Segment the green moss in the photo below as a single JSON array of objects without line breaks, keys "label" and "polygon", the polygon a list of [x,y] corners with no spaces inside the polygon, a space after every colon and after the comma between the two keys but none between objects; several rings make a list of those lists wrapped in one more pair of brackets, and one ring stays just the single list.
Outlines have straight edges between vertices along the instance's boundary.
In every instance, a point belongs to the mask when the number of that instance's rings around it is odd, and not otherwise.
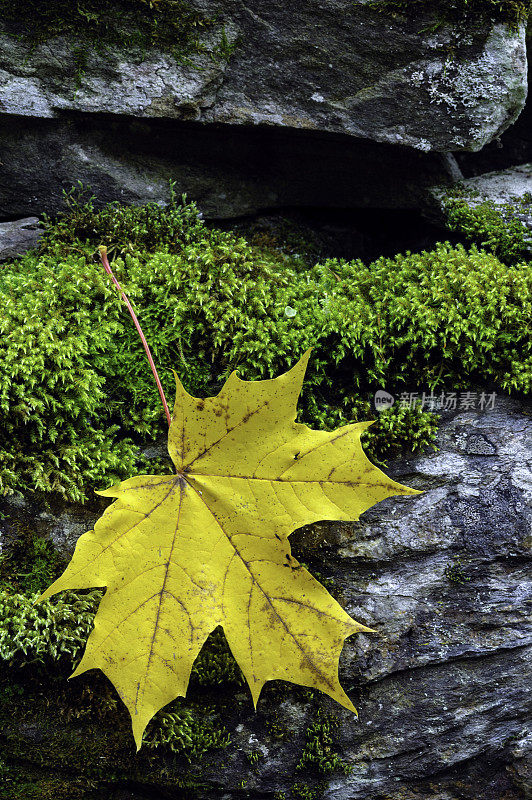
[{"label": "green moss", "polygon": [[176,700],[167,709],[159,712],[149,724],[143,739],[143,744],[149,749],[163,748],[179,755],[191,763],[213,749],[223,749],[229,746],[231,739],[229,734],[214,711],[203,706],[200,708],[192,706],[189,702],[185,708],[182,700]]},{"label": "green moss", "polygon": [[222,686],[243,686],[245,682],[242,674],[230,650],[224,635],[222,628],[217,628],[209,637],[194,664],[191,675],[191,685],[212,689]]},{"label": "green moss", "polygon": [[35,766],[8,764],[7,771],[4,776],[0,788],[0,800],[90,800],[99,796],[91,791],[90,783],[84,780],[71,780],[67,786],[68,778],[46,775]]},{"label": "green moss", "polygon": [[456,585],[463,585],[472,579],[466,574],[466,572],[460,558],[456,557],[453,561],[446,566],[444,573],[448,581]]},{"label": "green moss", "polygon": [[59,600],[46,600],[36,605],[33,603],[40,594],[11,594],[3,590],[0,593],[0,660],[18,667],[33,663],[48,664],[65,658],[69,664],[75,662],[85,646],[87,638],[92,628],[95,611],[101,596],[101,590],[95,590],[87,594],[62,593]]},{"label": "green moss", "polygon": [[132,254],[145,260],[158,250],[178,253],[187,245],[200,240],[205,234],[205,226],[194,204],[186,204],[186,197],[178,198],[175,192],[175,183],[170,181],[171,202],[165,206],[154,203],[139,206],[114,203],[97,206],[95,196],[80,182],[64,194],[65,212],[53,221],[44,216],[45,224],[39,250],[44,255],[55,252],[58,247],[63,255],[77,255],[86,256],[91,249],[95,252],[100,244],[106,244],[110,260],[119,256],[123,258]]},{"label": "green moss", "polygon": [[17,537],[11,546],[4,546],[0,560],[0,587],[13,592],[31,593],[44,590],[63,570],[65,565],[64,559],[60,557],[49,541],[20,526],[16,525],[17,531]]},{"label": "green moss", "polygon": [[490,251],[502,261],[510,265],[529,258],[532,247],[532,238],[530,230],[518,217],[519,208],[530,210],[532,195],[526,194],[516,204],[496,204],[492,201],[478,201],[479,196],[458,187],[444,198],[444,209],[449,229],[463,235],[466,240]]},{"label": "green moss", "polygon": [[306,781],[296,780],[290,791],[290,797],[294,800],[318,800],[327,788],[322,776],[330,776],[334,774],[339,774],[349,775],[352,771],[352,767],[343,760],[338,752],[333,732],[337,724],[333,717],[323,712],[321,708],[317,708],[315,721],[307,728],[305,735],[306,741],[300,758],[295,767],[295,772],[305,772]]},{"label": "green moss", "polygon": [[237,37],[234,41],[230,41],[227,35],[225,28],[222,28],[222,30],[219,42],[214,46],[210,53],[212,59],[224,62],[228,62],[238,48],[241,42],[241,37]]},{"label": "green moss", "polygon": [[296,781],[290,791],[290,795],[293,800],[318,800],[321,798],[326,787],[325,784],[318,784],[314,786],[310,786],[307,782]]},{"label": "green moss", "polygon": [[[166,209],[153,205],[137,209],[115,205],[97,211],[92,204],[75,205],[56,223],[49,222],[41,252],[24,257],[0,273],[1,336],[0,407],[5,417],[0,432],[0,491],[39,490],[83,500],[91,487],[101,487],[138,472],[169,472],[173,465],[163,458],[150,462],[141,455],[141,448],[166,434],[165,420],[137,333],[99,263],[96,245],[106,244],[114,257],[114,269],[133,302],[157,363],[167,396],[173,398],[173,367],[191,394],[214,395],[234,368],[245,379],[267,378],[288,369],[309,346],[313,352],[300,404],[300,419],[323,429],[374,417],[369,399],[378,387],[394,392],[492,382],[501,389],[529,391],[532,385],[532,347],[529,330],[532,296],[532,274],[527,264],[509,268],[491,254],[442,243],[432,251],[380,259],[371,264],[330,260],[310,268],[299,259],[254,246],[231,233],[206,228],[193,205],[179,205],[176,199]],[[366,432],[364,442],[369,456],[382,460],[398,447],[423,447],[433,441],[437,417],[419,409],[401,408],[397,403]]]},{"label": "green moss", "polygon": [[306,730],[306,742],[300,759],[296,766],[296,771],[316,772],[321,775],[328,775],[339,772],[347,775],[351,773],[352,767],[344,762],[336,750],[335,743],[332,731],[335,724],[335,720],[318,709],[316,721]]},{"label": "green moss", "polygon": [[273,740],[282,741],[290,740],[293,732],[282,718],[281,718],[277,712],[273,712],[265,722],[265,727],[268,734]]},{"label": "green moss", "polygon": [[253,750],[245,753],[246,759],[250,765],[252,767],[256,768],[261,760],[265,756],[262,752],[258,750]]}]

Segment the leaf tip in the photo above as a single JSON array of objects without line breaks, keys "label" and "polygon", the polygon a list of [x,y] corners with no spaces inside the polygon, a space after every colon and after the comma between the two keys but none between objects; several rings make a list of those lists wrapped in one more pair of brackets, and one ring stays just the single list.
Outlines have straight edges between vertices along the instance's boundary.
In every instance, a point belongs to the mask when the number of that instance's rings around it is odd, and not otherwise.
[{"label": "leaf tip", "polygon": [[173,422],[175,414],[179,404],[183,402],[183,398],[190,398],[195,399],[185,388],[176,370],[170,369],[173,374],[176,387],[176,395],[174,403],[173,413],[171,418]]},{"label": "leaf tip", "polygon": [[337,695],[331,695],[332,698],[345,708],[355,714],[356,717],[358,717],[358,712],[356,708],[348,696],[340,686],[340,693]]},{"label": "leaf tip", "polygon": [[254,707],[254,711],[257,712],[257,707],[260,696],[264,683],[260,684],[254,681],[250,683],[248,678],[248,684],[251,692],[253,705]]},{"label": "leaf tip", "polygon": [[312,351],[313,347],[309,347],[303,354],[292,369],[295,370],[303,370],[303,375],[305,374]]},{"label": "leaf tip", "polygon": [[366,626],[359,623],[359,627],[357,632],[362,633],[369,633],[378,635],[382,635],[376,630]]},{"label": "leaf tip", "polygon": [[364,430],[374,424],[378,420],[375,419],[371,420],[366,420],[359,423],[358,424],[362,430]]},{"label": "leaf tip", "polygon": [[87,666],[83,666],[84,658],[82,658],[80,662],[73,672],[68,678],[69,681],[73,678],[77,677],[87,671],[91,667]]},{"label": "leaf tip", "polygon": [[59,581],[55,581],[40,594],[32,603],[33,606],[43,601],[48,599],[59,592],[62,588],[53,588]]},{"label": "leaf tip", "polygon": [[149,719],[147,720],[143,718],[135,717],[132,716],[132,732],[135,744],[137,754],[140,750],[143,743],[143,738]]}]

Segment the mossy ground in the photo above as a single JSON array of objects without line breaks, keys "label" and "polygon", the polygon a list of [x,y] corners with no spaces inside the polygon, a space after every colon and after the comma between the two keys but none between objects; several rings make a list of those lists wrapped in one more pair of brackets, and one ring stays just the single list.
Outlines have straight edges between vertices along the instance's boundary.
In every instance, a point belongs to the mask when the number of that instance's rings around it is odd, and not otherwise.
[{"label": "mossy ground", "polygon": [[[203,796],[202,787],[217,782],[230,761],[240,764],[232,773],[242,775],[253,797],[254,780],[260,779],[262,753],[239,746],[232,738],[241,724],[254,731],[255,741],[283,757],[284,765],[278,776],[278,786],[292,786],[294,791],[284,790],[287,798],[297,798],[302,785],[307,785],[315,797],[320,797],[328,777],[344,774],[347,767],[332,738],[324,743],[321,730],[311,723],[302,741],[298,731],[291,730],[285,739],[272,738],[268,725],[275,715],[274,706],[287,698],[287,688],[272,686],[267,693],[258,716],[249,708],[250,700],[244,701],[227,687],[222,699],[191,693],[191,698],[171,706],[151,725],[165,740],[156,748],[144,746],[137,755],[132,741],[129,716],[104,678],[93,672],[71,682],[66,681],[68,671],[55,669],[55,675],[19,670],[14,679],[12,670],[0,683],[0,746],[2,753],[0,764],[0,800],[71,800],[96,797],[111,800],[114,790],[135,786],[142,792],[167,790],[170,796],[197,800]],[[291,698],[308,708],[309,698],[295,691]],[[237,779],[227,790],[239,795],[240,783]],[[313,711],[318,716],[321,704],[316,699]],[[304,756],[306,764],[296,772],[296,768]],[[165,718],[176,724],[164,725]]]},{"label": "mossy ground", "polygon": [[[289,369],[308,347],[314,348],[300,403],[300,420],[326,428],[377,416],[371,405],[372,394],[382,387],[397,395],[403,390],[465,389],[479,383],[502,390],[529,391],[532,380],[532,356],[529,332],[532,280],[528,263],[502,264],[492,253],[441,243],[433,251],[379,259],[371,264],[333,259],[313,264],[300,255],[250,243],[230,232],[207,228],[192,205],[131,207],[109,206],[98,211],[91,202],[72,201],[70,213],[48,227],[39,254],[30,254],[2,271],[0,282],[2,348],[0,405],[5,416],[0,432],[0,487],[4,492],[36,490],[78,500],[86,499],[87,491],[142,471],[167,472],[172,465],[165,459],[147,461],[141,448],[165,436],[165,421],[138,336],[98,261],[97,245],[107,244],[117,274],[138,312],[170,401],[173,393],[173,368],[192,395],[214,395],[234,368],[244,380],[271,377]],[[380,461],[402,446],[412,450],[432,443],[438,418],[424,410],[397,406],[381,413],[364,438],[369,456]]]}]

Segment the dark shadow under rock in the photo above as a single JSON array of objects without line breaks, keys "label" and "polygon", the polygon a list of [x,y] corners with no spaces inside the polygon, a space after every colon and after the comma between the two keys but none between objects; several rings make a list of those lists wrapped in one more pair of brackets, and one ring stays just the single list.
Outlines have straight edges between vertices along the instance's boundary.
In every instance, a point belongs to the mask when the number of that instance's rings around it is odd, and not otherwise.
[{"label": "dark shadow under rock", "polygon": [[194,123],[171,120],[139,120],[114,115],[69,113],[52,120],[2,116],[0,120],[0,159],[3,165],[0,181],[0,217],[29,214],[54,214],[64,208],[63,193],[79,180],[91,189],[100,204],[115,200],[128,203],[165,202],[170,198],[169,180],[174,180],[176,194],[186,193],[209,218],[232,218],[272,208],[298,207],[417,209],[428,187],[451,181],[447,161],[441,154],[419,152],[407,147],[383,144],[339,134],[325,134],[314,131]]}]

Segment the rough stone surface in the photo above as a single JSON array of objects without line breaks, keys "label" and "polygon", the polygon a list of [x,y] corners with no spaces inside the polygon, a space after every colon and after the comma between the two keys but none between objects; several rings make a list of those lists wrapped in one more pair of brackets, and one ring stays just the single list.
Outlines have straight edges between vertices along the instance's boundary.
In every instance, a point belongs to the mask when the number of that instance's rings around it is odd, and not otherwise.
[{"label": "rough stone surface", "polygon": [[[149,52],[139,60],[128,50],[89,54],[82,76],[76,75],[72,42],[60,37],[33,48],[4,35],[0,48],[0,106],[7,114],[52,117],[64,111],[102,112],[147,117],[196,119],[227,124],[263,124],[337,132],[388,143],[409,145],[422,150],[478,150],[512,123],[523,106],[526,95],[526,57],[523,25],[514,30],[509,24],[482,22],[473,17],[466,25],[439,24],[433,32],[420,36],[418,31],[445,17],[445,4],[436,2],[417,14],[380,13],[365,0],[327,0],[288,5],[278,1],[265,4],[256,0],[239,3],[222,0],[201,4],[208,17],[219,17],[218,27],[203,32],[204,51],[182,60],[161,52]],[[229,60],[213,57],[223,24],[227,46],[237,45]]]},{"label": "rough stone surface", "polygon": [[[515,123],[508,128],[502,135],[497,137],[480,151],[474,152],[462,152],[456,153],[456,158],[465,178],[471,177],[494,171],[502,171],[514,166],[532,162],[532,104],[529,91],[528,95],[529,99]],[[527,38],[529,59],[531,50],[532,37],[528,33]],[[530,70],[529,72],[529,86],[530,84]]]},{"label": "rough stone surface", "polygon": [[[211,217],[231,217],[289,205],[416,208],[427,186],[456,178],[441,156],[450,151],[477,151],[513,124],[525,102],[527,73],[524,29],[472,19],[466,24],[443,23],[447,5],[441,0],[427,4],[418,14],[380,13],[366,0],[331,0],[296,3],[225,0],[194,0],[193,6],[217,23],[201,32],[203,50],[183,59],[155,50],[143,54],[134,49],[90,50],[82,75],[76,67],[77,42],[61,36],[33,47],[0,31],[0,156],[3,166],[0,187],[0,212],[4,217],[45,212],[53,214],[61,208],[61,191],[80,179],[90,183],[99,199],[143,202],[168,199],[167,181],[170,176]],[[222,37],[228,51],[234,48],[228,60],[219,54]],[[105,135],[113,125],[114,118],[122,134]]]},{"label": "rough stone surface", "polygon": [[501,171],[494,171],[466,179],[460,183],[472,193],[477,195],[480,201],[485,199],[490,200],[497,204],[504,204],[522,200],[525,195],[532,193],[532,163],[526,163]]},{"label": "rough stone surface", "polygon": [[0,262],[15,258],[36,247],[39,241],[42,232],[39,228],[39,221],[37,217],[28,217],[30,218],[21,219],[0,224]]},{"label": "rough stone surface", "polygon": [[478,20],[467,31],[444,25],[431,35],[419,36],[420,28],[438,8],[434,3],[427,17],[377,16],[365,3],[331,2],[292,7],[272,3],[266,11],[262,3],[247,4],[258,25],[244,36],[242,58],[231,62],[211,115],[216,121],[279,124],[342,132],[387,143],[408,145],[424,151],[478,150],[515,120],[526,98],[526,57],[522,32],[510,32],[505,25],[488,26],[478,35]]},{"label": "rough stone surface", "polygon": [[[353,769],[349,776],[337,772],[321,778],[324,799],[335,800],[522,800],[531,797],[532,733],[531,729],[532,625],[532,404],[498,396],[493,410],[457,412],[442,419],[437,452],[399,459],[386,471],[400,481],[424,491],[423,495],[385,500],[353,524],[324,524],[301,529],[292,536],[294,550],[323,580],[332,579],[331,589],[352,616],[374,628],[377,634],[352,637],[345,646],[340,665],[340,679],[359,709],[359,720],[322,696],[318,703],[335,717],[335,748]],[[109,790],[100,785],[100,798],[183,797],[226,798],[290,797],[295,779],[315,785],[316,775],[305,769],[294,772],[304,744],[306,727],[315,720],[317,701],[289,684],[269,684],[255,714],[242,691],[232,695],[226,721],[233,741],[228,749],[203,761],[200,788],[188,795],[164,781],[184,773],[169,763],[159,777],[138,778]],[[41,742],[39,725],[11,721],[5,736],[16,734],[24,744],[25,763],[45,763],[52,772],[56,768],[47,758],[49,743],[83,735],[79,721],[49,727]],[[71,548],[79,531],[79,512],[68,515],[64,510],[38,517],[37,509],[20,500],[19,507],[57,542]],[[102,730],[101,744],[93,743],[91,751],[101,767],[111,756]],[[259,750],[263,757],[251,768],[245,753]],[[271,723],[291,734],[283,740],[272,735]],[[3,522],[5,536],[11,535],[8,521]]]},{"label": "rough stone surface", "polygon": [[66,504],[56,500],[52,508],[47,502],[26,498],[17,493],[6,497],[2,500],[3,516],[0,520],[0,551],[7,544],[8,549],[21,529],[30,530],[37,536],[50,540],[58,552],[65,557],[71,557],[79,536],[92,528],[105,507],[96,498],[94,502],[85,506]]}]

